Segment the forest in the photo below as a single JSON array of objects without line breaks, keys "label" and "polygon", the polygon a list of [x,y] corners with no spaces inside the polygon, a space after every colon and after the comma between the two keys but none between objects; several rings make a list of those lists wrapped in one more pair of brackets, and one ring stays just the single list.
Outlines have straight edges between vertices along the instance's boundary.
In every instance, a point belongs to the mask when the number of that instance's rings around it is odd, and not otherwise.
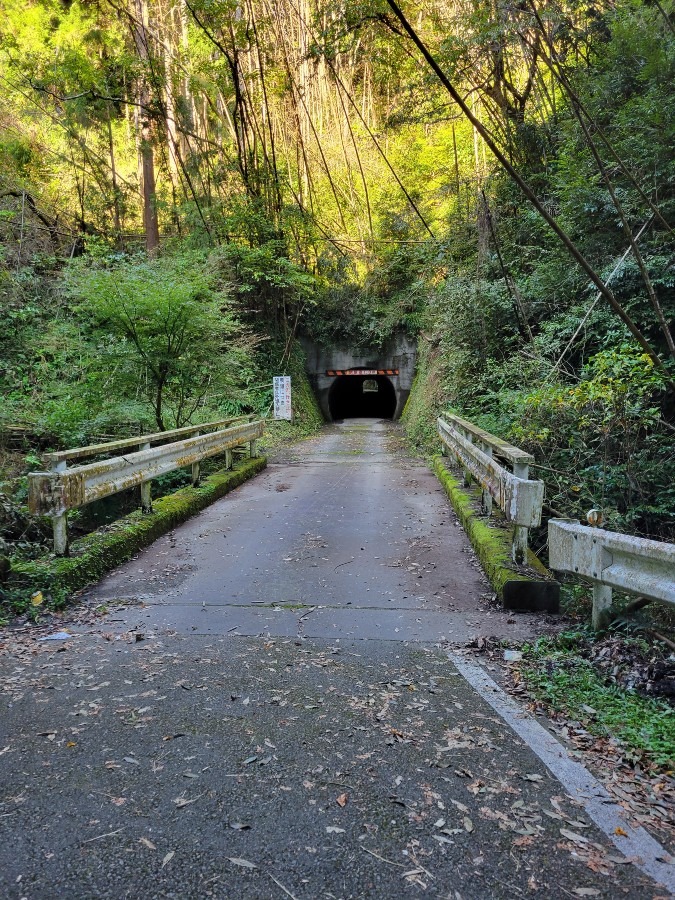
[{"label": "forest", "polygon": [[[402,329],[419,341],[418,375],[403,421],[409,436],[424,453],[435,451],[434,417],[450,409],[533,453],[547,489],[547,514],[582,518],[595,506],[614,530],[673,541],[675,499],[675,14],[669,0],[342,0],[2,0],[0,27],[0,530],[2,542],[29,556],[45,548],[45,534],[26,512],[26,474],[41,467],[41,452],[244,413],[269,412],[272,374],[304,378],[300,334],[322,343],[374,348]],[[319,425],[307,391],[298,390],[297,422],[308,430]]]}]

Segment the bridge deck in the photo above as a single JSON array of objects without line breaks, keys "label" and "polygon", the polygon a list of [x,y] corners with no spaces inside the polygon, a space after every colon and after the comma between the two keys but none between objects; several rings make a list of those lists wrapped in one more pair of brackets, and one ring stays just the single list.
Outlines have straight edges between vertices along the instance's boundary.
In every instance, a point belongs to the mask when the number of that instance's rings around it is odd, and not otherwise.
[{"label": "bridge deck", "polygon": [[354,419],[333,426],[270,465],[267,471],[172,533],[105,579],[94,592],[97,599],[134,598],[146,603],[144,611],[125,615],[126,624],[196,633],[295,635],[298,631],[312,637],[465,641],[479,634],[523,639],[536,633],[534,617],[508,615],[490,603],[492,593],[438,482],[425,465],[403,453],[399,429],[387,422]]}]

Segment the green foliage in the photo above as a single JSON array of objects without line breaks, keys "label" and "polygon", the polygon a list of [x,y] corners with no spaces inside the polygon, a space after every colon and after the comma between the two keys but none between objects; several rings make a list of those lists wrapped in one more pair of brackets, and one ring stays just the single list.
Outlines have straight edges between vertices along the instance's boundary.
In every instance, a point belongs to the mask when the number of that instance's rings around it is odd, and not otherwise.
[{"label": "green foliage", "polygon": [[[546,482],[546,503],[558,513],[583,518],[590,507],[602,507],[609,528],[673,541],[675,463],[672,456],[672,397],[664,380],[603,300],[595,301],[586,281],[512,183],[497,174],[483,185],[491,220],[477,202],[473,221],[467,216],[462,230],[454,218],[441,276],[428,295],[418,377],[405,414],[410,435],[429,450],[438,444],[428,422],[445,409],[452,409],[536,455],[536,475]],[[566,22],[557,39],[584,52],[566,60],[566,74],[595,121],[590,131],[634,234],[651,218],[635,182],[672,221],[674,168],[670,120],[675,43],[657,10],[638,3],[621,3],[591,25],[582,16]],[[520,169],[612,288],[617,298],[673,371],[673,364],[640,268],[630,254],[621,262],[628,243],[616,207],[565,92],[556,97],[554,140],[548,145],[546,167],[525,151]],[[668,323],[675,323],[675,276],[672,239],[657,220],[640,235],[640,248],[654,293]],[[490,32],[492,9],[474,12],[467,30],[448,38],[443,49],[449,65],[465,62],[468,54],[487,59],[497,46],[482,43]],[[514,54],[509,26],[502,23],[491,35],[507,53]],[[599,127],[626,168],[625,172],[598,134]]]},{"label": "green foliage", "polygon": [[217,260],[197,251],[159,261],[135,260],[96,266],[89,260],[69,273],[68,283],[70,294],[76,301],[75,311],[89,337],[96,340],[101,367],[92,373],[99,395],[117,388],[124,397],[140,387],[151,406],[159,429],[186,424],[205,408],[216,407],[236,391],[237,366],[251,346],[237,320],[227,291],[223,290]]},{"label": "green foliage", "polygon": [[285,256],[283,247],[278,241],[269,241],[261,245],[250,247],[233,243],[225,246],[217,252],[232,274],[232,290],[239,299],[242,307],[258,315],[262,314],[270,324],[279,329],[304,307],[315,303],[316,278]]},{"label": "green foliage", "polygon": [[628,755],[636,761],[643,760],[659,767],[669,767],[672,763],[672,750],[675,745],[675,718],[667,701],[642,696],[634,691],[626,690],[605,681],[582,653],[583,639],[580,634],[570,633],[555,639],[542,639],[525,650],[525,663],[520,671],[529,689],[550,706],[582,723],[585,728],[594,735],[615,738],[623,744]]},{"label": "green foliage", "polygon": [[438,251],[433,245],[422,244],[391,244],[379,257],[360,284],[356,279],[354,270],[345,272],[325,285],[316,304],[304,315],[305,330],[319,343],[325,345],[336,344],[353,347],[382,347],[397,330],[404,330],[413,335],[417,335],[424,325],[431,280],[439,256]]},{"label": "green foliage", "polygon": [[[123,436],[157,429],[157,399],[161,401],[161,421],[167,426],[249,412],[266,413],[271,400],[271,371],[278,369],[287,341],[268,341],[274,323],[249,313],[248,272],[241,270],[236,291],[230,256],[222,252],[184,251],[154,261],[117,254],[101,241],[91,241],[92,253],[70,265],[61,281],[31,269],[7,276],[0,284],[6,302],[0,306],[0,384],[6,401],[0,409],[0,425],[24,424],[47,445],[76,446],[109,436]],[[297,270],[288,261],[279,268],[289,274],[289,297]]]},{"label": "green foliage", "polygon": [[534,390],[510,394],[514,409],[508,433],[515,443],[529,449],[553,471],[545,472],[551,505],[561,505],[582,518],[591,506],[603,509],[607,525],[617,530],[666,536],[675,495],[673,487],[675,466],[666,453],[673,440],[661,423],[659,400],[664,395],[664,382],[647,357],[628,345],[596,354],[583,369],[579,380],[571,385],[557,383]]}]

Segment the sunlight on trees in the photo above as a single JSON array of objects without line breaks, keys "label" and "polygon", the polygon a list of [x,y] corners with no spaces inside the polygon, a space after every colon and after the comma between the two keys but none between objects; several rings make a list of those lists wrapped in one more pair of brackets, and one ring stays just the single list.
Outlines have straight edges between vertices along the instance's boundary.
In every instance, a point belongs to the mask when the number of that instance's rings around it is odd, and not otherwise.
[{"label": "sunlight on trees", "polygon": [[[0,51],[0,291],[0,374],[6,400],[0,423],[22,422],[53,440],[145,425],[179,425],[204,413],[264,406],[270,365],[281,370],[290,362],[298,333],[363,347],[382,343],[401,327],[419,338],[421,363],[407,427],[423,443],[435,414],[449,405],[532,447],[547,468],[570,467],[577,493],[550,479],[559,507],[578,515],[587,501],[612,506],[609,515],[635,531],[670,535],[667,513],[672,467],[675,290],[674,243],[675,32],[672,3],[614,3],[402,2],[351,0],[338,5],[321,0],[103,0],[98,4],[5,0]],[[551,422],[561,413],[573,447],[562,448]],[[594,394],[607,367],[612,370],[611,401]],[[454,98],[430,66],[429,58],[457,94]],[[591,460],[602,453],[601,475]]]}]

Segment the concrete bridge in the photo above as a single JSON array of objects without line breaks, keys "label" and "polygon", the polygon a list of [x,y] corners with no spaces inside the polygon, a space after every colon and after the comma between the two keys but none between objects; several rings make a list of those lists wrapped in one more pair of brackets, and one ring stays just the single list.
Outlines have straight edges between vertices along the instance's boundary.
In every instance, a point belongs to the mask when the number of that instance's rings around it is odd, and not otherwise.
[{"label": "concrete bridge", "polygon": [[412,388],[416,359],[416,344],[405,332],[399,332],[380,349],[355,350],[339,346],[323,347],[305,337],[301,342],[306,355],[307,374],[323,413],[328,421],[337,421],[352,417],[399,418]]},{"label": "concrete bridge", "polygon": [[[0,845],[0,895],[9,899],[172,897],[254,900],[427,897],[507,900],[527,896],[514,881],[547,898],[574,896],[652,898],[675,890],[675,879],[664,848],[622,809],[558,739],[503,692],[493,677],[497,660],[484,669],[463,646],[486,635],[509,641],[533,640],[542,628],[536,616],[515,615],[491,602],[491,590],[439,482],[423,462],[396,448],[397,425],[380,419],[346,419],[276,454],[264,471],[180,526],[176,526],[90,589],[72,612],[15,634],[0,655],[3,713],[0,719],[0,821],[8,836]],[[110,469],[153,476],[168,464],[194,464],[194,453],[255,443],[257,423],[238,424],[109,460]],[[465,465],[493,490],[495,505],[506,497],[517,523],[527,481],[497,469],[497,451],[524,465],[503,442],[472,430],[473,443],[458,438],[471,426],[454,418],[438,437],[456,440]],[[54,471],[48,496],[78,499],[67,486],[100,477],[100,465]],[[341,388],[371,375],[324,375],[324,397],[335,415],[358,395]],[[393,367],[392,358],[352,358],[341,365]],[[404,393],[400,373],[388,378],[397,399],[389,414],[399,413]],[[496,452],[493,458],[476,446],[479,439]]]}]

